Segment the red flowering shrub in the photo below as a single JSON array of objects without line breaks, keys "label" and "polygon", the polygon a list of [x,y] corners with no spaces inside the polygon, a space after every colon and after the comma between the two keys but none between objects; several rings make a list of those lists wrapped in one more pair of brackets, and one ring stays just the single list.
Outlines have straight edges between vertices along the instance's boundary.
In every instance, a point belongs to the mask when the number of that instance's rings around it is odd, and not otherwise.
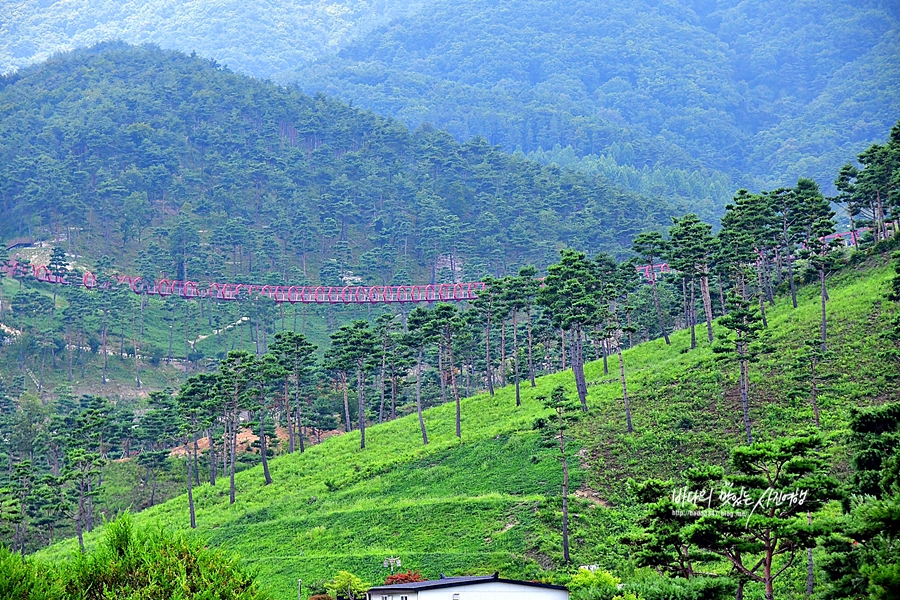
[{"label": "red flowering shrub", "polygon": [[419,571],[413,571],[409,570],[405,572],[399,572],[388,576],[385,581],[385,585],[389,585],[425,581],[425,579]]}]

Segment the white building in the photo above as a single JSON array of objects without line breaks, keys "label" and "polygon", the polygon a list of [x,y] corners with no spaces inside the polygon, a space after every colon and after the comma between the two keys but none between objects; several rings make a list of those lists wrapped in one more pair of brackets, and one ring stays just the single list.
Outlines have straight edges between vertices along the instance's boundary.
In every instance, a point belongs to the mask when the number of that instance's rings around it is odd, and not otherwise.
[{"label": "white building", "polygon": [[461,577],[453,577],[421,582],[378,586],[371,588],[367,595],[368,600],[568,600],[569,592],[565,587],[531,582],[501,579],[496,572],[493,576]]}]

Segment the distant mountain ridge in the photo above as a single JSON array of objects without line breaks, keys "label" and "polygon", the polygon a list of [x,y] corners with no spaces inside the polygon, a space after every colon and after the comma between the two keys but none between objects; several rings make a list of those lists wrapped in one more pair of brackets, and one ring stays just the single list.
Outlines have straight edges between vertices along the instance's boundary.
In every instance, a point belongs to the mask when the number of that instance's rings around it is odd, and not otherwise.
[{"label": "distant mountain ridge", "polygon": [[597,154],[615,158],[621,166],[673,168],[727,173],[739,186],[768,187],[793,183],[798,176],[814,177],[829,189],[831,176],[847,157],[865,148],[900,115],[900,14],[895,3],[873,0],[857,4],[841,0],[781,3],[768,0],[658,3],[640,0],[615,0],[602,5],[580,0],[554,1],[525,0],[457,2],[449,0],[433,3],[353,41],[336,54],[298,69],[296,79],[306,91],[324,91],[412,124],[428,121],[462,139],[477,133],[506,148],[528,152],[572,145],[578,155]]},{"label": "distant mountain ridge", "polygon": [[330,2],[245,3],[162,0],[116,3],[105,0],[74,0],[65,3],[25,0],[15,3],[0,30],[0,72],[15,69],[71,48],[116,39],[197,53],[237,71],[286,83],[295,82],[306,92],[322,91],[383,115],[397,117],[413,129],[426,122],[464,141],[478,134],[508,150],[539,153],[570,147],[590,172],[599,171],[639,192],[649,189],[720,212],[729,198],[722,187],[770,188],[794,183],[799,176],[816,178],[829,192],[832,175],[846,159],[869,145],[900,116],[900,5],[890,0],[776,2],[772,0],[612,0],[601,7],[585,0],[421,0],[404,4],[390,0],[337,0]]},{"label": "distant mountain ridge", "polygon": [[199,0],[70,0],[65,2],[40,0],[22,0],[4,4],[5,15],[0,23],[0,75],[46,59],[54,54],[102,42],[119,40],[135,44],[154,43],[164,48],[198,53],[238,71],[259,77],[275,79],[301,62],[308,62],[335,51],[358,34],[418,8],[422,0],[399,2],[391,0],[337,0],[310,2],[301,0],[246,2],[223,0],[212,3]]},{"label": "distant mountain ridge", "polygon": [[604,178],[564,170],[510,155],[478,138],[461,145],[445,133],[426,126],[412,133],[399,123],[321,96],[311,97],[291,89],[230,72],[200,58],[154,48],[112,43],[63,55],[0,80],[0,134],[0,236],[46,238],[54,230],[81,229],[70,253],[116,255],[117,265],[153,281],[157,277],[216,280],[224,277],[266,283],[339,285],[351,273],[365,284],[430,283],[446,278],[445,259],[465,270],[455,276],[470,279],[516,271],[526,263],[543,267],[558,260],[558,248],[567,245],[624,256],[633,236],[648,226],[662,227],[685,206],[616,189]]}]

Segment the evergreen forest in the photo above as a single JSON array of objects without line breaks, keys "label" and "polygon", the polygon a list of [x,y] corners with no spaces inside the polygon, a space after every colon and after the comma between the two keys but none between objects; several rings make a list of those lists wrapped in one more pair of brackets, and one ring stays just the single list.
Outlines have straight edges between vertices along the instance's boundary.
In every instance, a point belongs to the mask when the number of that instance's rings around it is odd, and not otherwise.
[{"label": "evergreen forest", "polygon": [[[837,2],[819,6],[831,35],[853,37],[853,44],[811,44],[808,29],[779,37],[789,64],[819,65],[790,78],[761,58],[728,69],[742,74],[741,86],[713,70],[735,60],[755,13],[769,36],[800,19],[799,3],[768,21],[764,6],[611,6],[601,23],[578,3],[507,3],[447,5],[358,6],[380,15],[331,56],[298,67],[298,86],[256,79],[196,54],[113,41],[63,53],[0,78],[0,383],[0,596],[25,600],[200,598],[357,600],[370,585],[499,572],[506,577],[568,586],[572,600],[896,598],[900,592],[900,130],[889,66],[895,7],[875,2],[846,15]],[[632,27],[646,28],[653,55],[677,54],[696,63],[654,87],[640,86],[621,55],[602,110],[585,98],[550,116],[536,105],[550,79],[573,95],[580,86],[561,72],[612,49],[639,38]],[[463,302],[358,302],[346,291],[401,286],[461,286],[478,282],[476,297]],[[397,77],[417,78],[446,104],[389,75],[350,105],[339,99],[362,84],[342,62],[389,54]],[[884,96],[836,90],[836,73],[865,59],[885,85],[854,69]],[[383,102],[390,85],[425,106],[472,109],[468,123]],[[528,26],[562,10],[567,22],[580,21],[597,46]],[[867,98],[828,117],[829,143],[810,116],[827,93]],[[710,47],[666,42],[673,23],[720,37]],[[284,301],[273,287],[339,290],[340,300]],[[487,105],[481,81],[514,82],[500,66],[531,82]],[[476,41],[462,25],[510,38],[490,55],[464,48]],[[568,58],[539,61],[530,54],[553,43],[516,44],[520,34],[552,37]],[[787,126],[792,140],[816,138],[823,146],[778,153],[770,146]],[[197,293],[212,284],[254,284],[232,299]],[[597,28],[622,36],[603,41]]]}]

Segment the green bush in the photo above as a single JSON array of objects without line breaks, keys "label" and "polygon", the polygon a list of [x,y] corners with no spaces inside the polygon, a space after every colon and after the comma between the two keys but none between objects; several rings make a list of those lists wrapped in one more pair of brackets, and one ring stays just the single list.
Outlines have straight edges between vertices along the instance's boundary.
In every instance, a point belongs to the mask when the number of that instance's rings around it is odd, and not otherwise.
[{"label": "green bush", "polygon": [[592,571],[582,568],[573,576],[568,585],[573,600],[612,600],[618,593],[621,580],[605,571]]},{"label": "green bush", "polygon": [[632,593],[645,600],[722,600],[733,597],[737,586],[735,581],[726,577],[697,577],[689,580],[655,577],[648,580],[625,585],[623,592]]},{"label": "green bush", "polygon": [[0,598],[7,600],[60,600],[62,596],[55,574],[41,563],[24,559],[16,554],[9,552],[7,548],[0,544]]},{"label": "green bush", "polygon": [[252,575],[241,568],[233,556],[206,548],[200,541],[182,534],[168,534],[158,527],[136,532],[133,528],[131,516],[127,513],[115,521],[106,525],[104,538],[95,550],[87,554],[77,556],[62,569],[64,590],[69,597],[90,600],[266,600],[268,596],[259,591]]},{"label": "green bush", "polygon": [[338,600],[359,600],[366,597],[366,593],[370,585],[364,582],[357,576],[347,571],[339,571],[333,580],[325,585],[328,594]]}]

